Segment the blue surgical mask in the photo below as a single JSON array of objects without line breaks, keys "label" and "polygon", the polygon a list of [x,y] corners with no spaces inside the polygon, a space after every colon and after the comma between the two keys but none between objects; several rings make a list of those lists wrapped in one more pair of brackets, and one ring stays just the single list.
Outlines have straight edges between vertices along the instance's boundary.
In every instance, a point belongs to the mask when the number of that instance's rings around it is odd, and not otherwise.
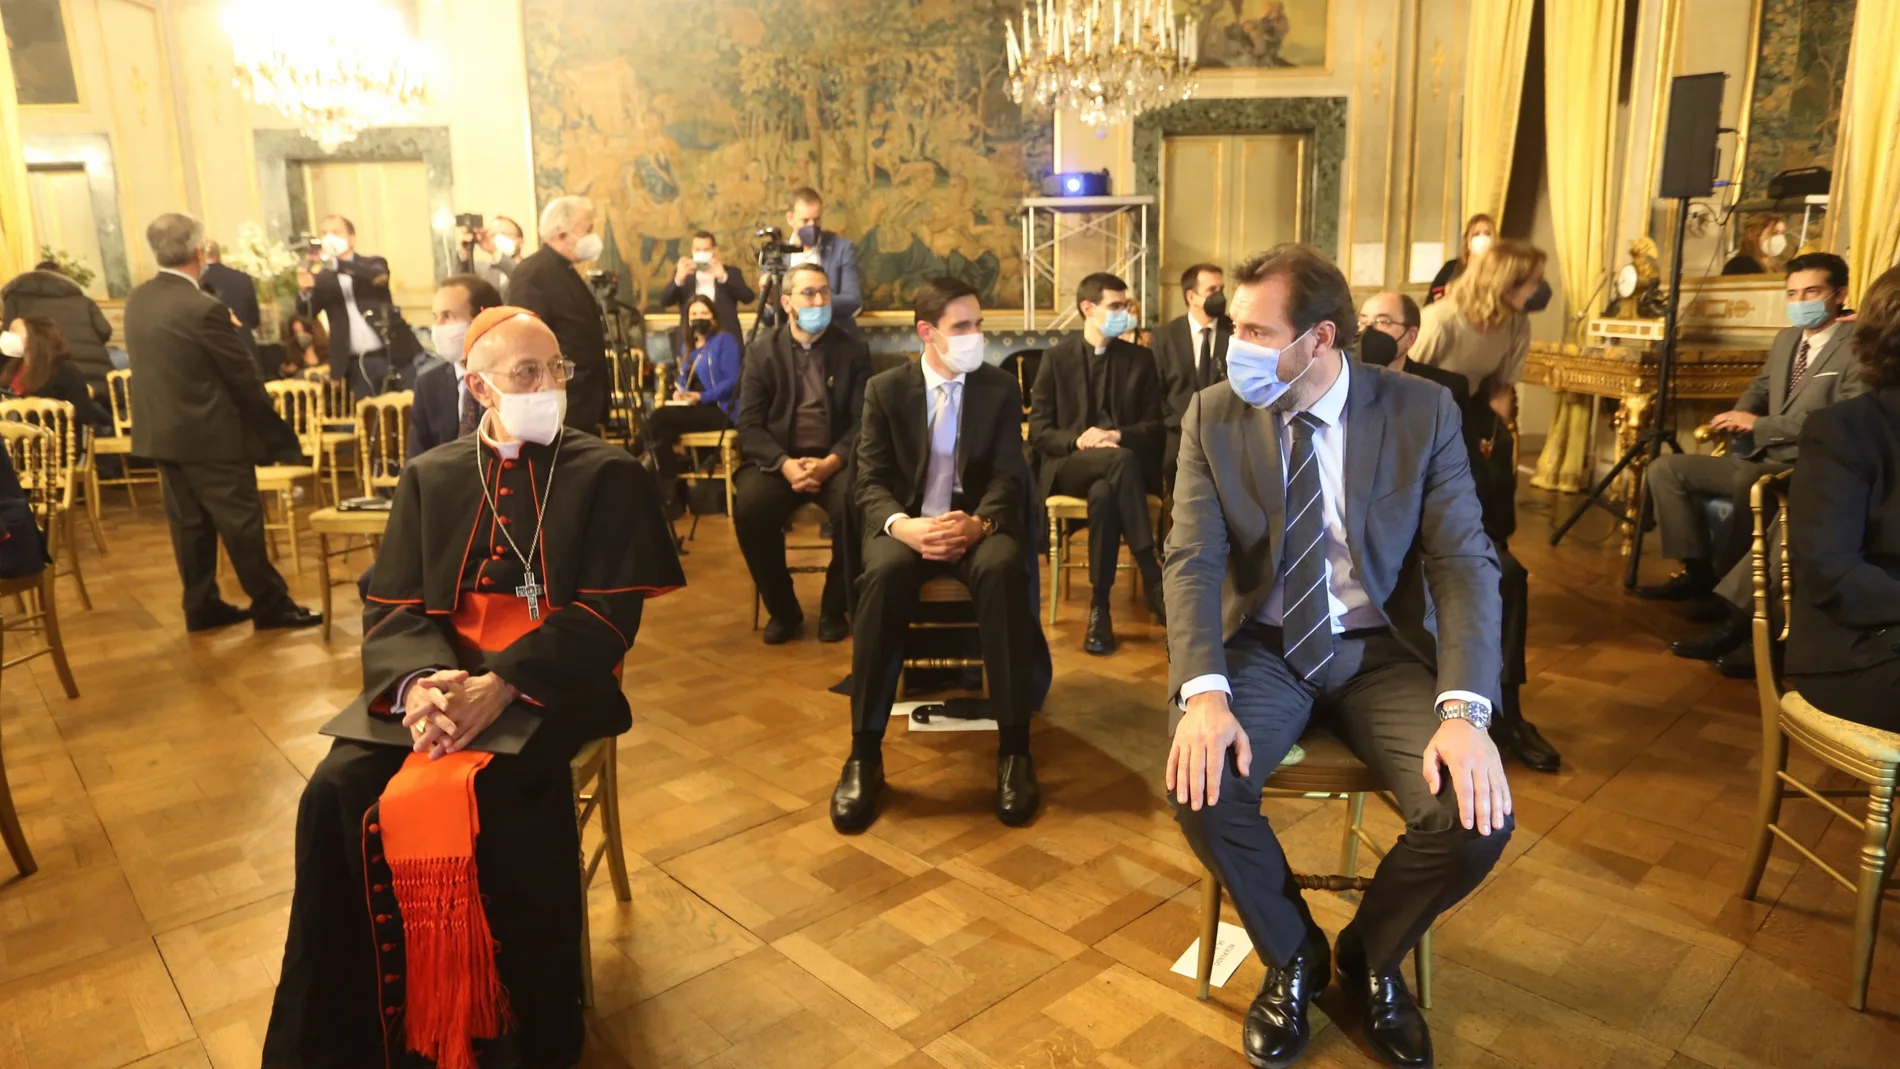
[{"label": "blue surgical mask", "polygon": [[832,310],[828,304],[814,307],[803,307],[796,310],[797,323],[800,329],[809,334],[816,335],[827,329],[832,320]]},{"label": "blue surgical mask", "polygon": [[1787,313],[1791,325],[1805,329],[1816,329],[1826,324],[1830,318],[1825,299],[1816,299],[1801,301],[1788,301],[1787,306]]},{"label": "blue surgical mask", "polygon": [[1276,350],[1248,342],[1236,336],[1229,340],[1226,358],[1229,385],[1243,401],[1257,408],[1266,408],[1285,394],[1310,368],[1315,361],[1311,361],[1291,382],[1281,382],[1278,376],[1278,366],[1285,351],[1299,344],[1305,334],[1284,349]]},{"label": "blue surgical mask", "polygon": [[1125,309],[1111,310],[1105,315],[1101,328],[1102,334],[1109,339],[1118,338],[1133,328],[1134,324],[1133,316]]}]

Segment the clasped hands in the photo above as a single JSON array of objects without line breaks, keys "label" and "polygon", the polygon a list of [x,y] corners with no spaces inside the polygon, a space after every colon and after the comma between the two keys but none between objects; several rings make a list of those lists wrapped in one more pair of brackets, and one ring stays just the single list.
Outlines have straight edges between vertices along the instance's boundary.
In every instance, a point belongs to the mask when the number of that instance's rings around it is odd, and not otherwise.
[{"label": "clasped hands", "polygon": [[1078,436],[1075,443],[1076,449],[1112,448],[1119,447],[1122,439],[1120,431],[1089,427]]},{"label": "clasped hands", "polygon": [[842,462],[832,455],[821,458],[805,458],[787,457],[778,471],[787,480],[793,490],[802,493],[817,493],[829,478],[842,468]]},{"label": "clasped hands", "polygon": [[493,673],[474,675],[462,670],[439,670],[414,680],[403,699],[405,713],[403,722],[415,737],[413,749],[417,753],[428,753],[432,760],[462,750],[485,730],[517,696],[517,690]]},{"label": "clasped hands", "polygon": [[[1448,777],[1457,796],[1462,826],[1486,835],[1503,826],[1514,805],[1498,751],[1488,734],[1462,718],[1442,721],[1422,753],[1421,773],[1429,790],[1436,796]],[[1182,803],[1196,810],[1218,803],[1227,750],[1233,749],[1239,774],[1244,777],[1250,773],[1252,758],[1249,738],[1231,712],[1228,694],[1217,690],[1198,693],[1187,700],[1185,712],[1176,728],[1166,770],[1167,789]]]},{"label": "clasped hands", "polygon": [[[697,262],[691,256],[679,258],[676,265],[675,284],[683,286],[699,269]],[[706,269],[712,273],[716,282],[724,283],[727,279],[727,271],[721,261],[718,252],[713,252]]]},{"label": "clasped hands", "polygon": [[960,511],[952,511],[933,518],[909,517],[893,522],[888,533],[914,550],[925,560],[951,562],[961,559],[984,535],[983,524],[979,519]]},{"label": "clasped hands", "polygon": [[1730,410],[1717,415],[1708,423],[1712,429],[1734,433],[1748,433],[1752,431],[1758,417],[1755,413],[1737,410]]}]

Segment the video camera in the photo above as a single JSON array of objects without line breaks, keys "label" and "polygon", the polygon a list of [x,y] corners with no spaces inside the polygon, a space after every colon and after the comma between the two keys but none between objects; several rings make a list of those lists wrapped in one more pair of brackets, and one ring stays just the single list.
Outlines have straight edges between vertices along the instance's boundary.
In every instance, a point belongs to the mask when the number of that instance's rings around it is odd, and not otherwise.
[{"label": "video camera", "polygon": [[618,289],[618,281],[616,275],[604,269],[596,268],[586,272],[586,281],[596,301],[604,307],[613,305],[616,301]]},{"label": "video camera", "polygon": [[758,229],[754,235],[758,266],[761,276],[775,276],[783,274],[787,266],[786,258],[804,251],[801,245],[784,243],[783,233],[777,226],[765,225]]}]

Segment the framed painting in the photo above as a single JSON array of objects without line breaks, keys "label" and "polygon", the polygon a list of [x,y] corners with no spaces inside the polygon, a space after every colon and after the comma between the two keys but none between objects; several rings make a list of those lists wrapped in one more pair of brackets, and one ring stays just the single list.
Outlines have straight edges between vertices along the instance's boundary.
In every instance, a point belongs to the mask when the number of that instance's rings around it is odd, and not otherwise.
[{"label": "framed painting", "polygon": [[1331,69],[1329,48],[1332,0],[1185,0],[1178,12],[1200,18],[1200,69],[1207,71],[1229,71],[1250,73],[1323,74]]},{"label": "framed painting", "polygon": [[80,80],[72,53],[72,33],[65,0],[0,0],[0,21],[3,25],[12,66],[18,103],[24,107],[50,107],[81,105]]}]

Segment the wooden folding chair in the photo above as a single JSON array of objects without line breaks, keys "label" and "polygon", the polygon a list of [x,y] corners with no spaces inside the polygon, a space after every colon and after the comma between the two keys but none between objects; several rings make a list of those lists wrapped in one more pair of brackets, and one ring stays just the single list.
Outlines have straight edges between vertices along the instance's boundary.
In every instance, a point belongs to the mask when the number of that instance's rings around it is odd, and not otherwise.
[{"label": "wooden folding chair", "polygon": [[[53,472],[53,522],[61,528],[61,540],[65,561],[59,566],[60,557],[54,556],[58,577],[71,577],[76,585],[83,609],[92,610],[92,605],[84,578],[77,547],[75,494],[83,478],[84,464],[80,454],[86,439],[86,429],[76,426],[74,409],[70,402],[38,397],[0,399],[0,420],[17,421],[41,428],[50,434],[55,447]],[[95,525],[94,537],[101,545],[103,541]]]}]

